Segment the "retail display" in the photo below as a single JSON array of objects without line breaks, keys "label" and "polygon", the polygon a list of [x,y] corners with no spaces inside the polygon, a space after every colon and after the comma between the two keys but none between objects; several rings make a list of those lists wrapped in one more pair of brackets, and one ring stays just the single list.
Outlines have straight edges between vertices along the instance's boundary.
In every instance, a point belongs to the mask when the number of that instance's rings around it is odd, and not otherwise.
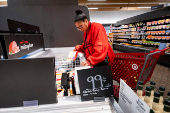
[{"label": "retail display", "polygon": [[152,87],[148,86],[146,88],[146,94],[144,98],[144,101],[151,107],[152,107],[151,96],[151,88]]},{"label": "retail display", "polygon": [[163,103],[163,97],[165,89],[164,87],[160,86],[159,88],[160,98],[159,102],[160,106],[160,112],[162,113],[163,111],[164,106]]},{"label": "retail display", "polygon": [[[71,77],[75,76],[75,67],[80,67],[80,63],[83,61],[85,61],[84,55],[82,53],[78,53],[73,51],[70,51],[67,57],[67,55],[56,55],[55,58],[55,62],[56,74],[56,78],[57,92],[58,96],[63,96],[64,90],[61,85],[62,72],[63,73],[68,73],[69,75],[69,77]],[[68,91],[71,96],[73,94],[72,87],[71,79],[69,83],[70,89],[69,87]]]},{"label": "retail display", "polygon": [[[166,104],[165,106],[165,102],[166,100],[166,102],[170,100],[169,98],[170,92],[167,93],[168,99],[165,100],[164,103],[163,102],[164,98],[163,100],[164,91],[165,93],[165,88],[161,86],[159,88],[159,92],[154,92],[154,86],[155,88],[155,82],[153,81],[150,82],[151,86],[147,86],[146,89],[146,93],[143,93],[143,89],[142,91],[143,86],[143,82],[141,80],[138,84],[138,88],[137,93],[138,97],[142,99],[143,101],[143,94],[145,95],[144,98],[144,100],[148,105],[151,109],[150,113],[165,113],[168,111],[165,112],[164,109],[166,110],[168,109],[168,105]],[[154,94],[154,96],[150,96],[153,95],[153,92]],[[152,91],[152,94],[151,93]]]},{"label": "retail display", "polygon": [[144,97],[142,96],[143,92],[143,81],[139,81],[138,86],[137,94],[139,97],[140,98],[143,100],[144,100]]},{"label": "retail display", "polygon": [[164,102],[164,108],[162,113],[170,113],[170,100],[166,99]]},{"label": "retail display", "polygon": [[152,100],[150,101],[153,101],[154,95],[154,88],[156,83],[153,81],[150,82],[150,87],[152,88],[151,92],[151,96]]},{"label": "retail display", "polygon": [[[170,21],[169,23],[170,18],[169,16],[167,17],[161,17],[157,19],[150,19],[154,21],[145,20],[140,22],[135,23],[131,23],[124,25],[119,26],[115,26],[112,28],[113,36],[113,41],[116,45],[117,44],[121,43],[125,45],[138,47],[148,49],[148,47],[152,49],[153,50],[152,48],[156,47],[157,48],[159,47],[160,43],[165,42],[163,43],[167,43],[167,48],[170,44]],[[119,39],[126,39],[126,41],[122,40]],[[126,26],[126,28],[121,27],[123,26]],[[169,50],[165,52],[169,53]],[[132,45],[129,45],[130,44]]]},{"label": "retail display", "polygon": [[160,99],[159,103],[163,103],[163,96],[165,91],[165,87],[160,86],[159,89],[160,95]]},{"label": "retail display", "polygon": [[154,98],[152,106],[153,111],[156,113],[160,113],[160,104],[159,106],[160,93],[159,92],[155,92],[154,94]]}]

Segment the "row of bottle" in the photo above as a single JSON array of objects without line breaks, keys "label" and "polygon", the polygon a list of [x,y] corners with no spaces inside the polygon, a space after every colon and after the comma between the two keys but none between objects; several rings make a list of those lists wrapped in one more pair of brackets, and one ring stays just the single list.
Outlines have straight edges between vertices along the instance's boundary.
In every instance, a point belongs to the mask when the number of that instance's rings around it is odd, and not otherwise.
[{"label": "row of bottle", "polygon": [[153,113],[170,113],[170,92],[167,93],[168,99],[165,99],[164,101],[164,105],[163,102],[163,97],[165,90],[165,88],[161,86],[160,88],[159,86],[159,92],[154,92],[155,82],[151,81],[150,84],[150,86],[147,86],[146,89],[146,93],[144,97],[142,96],[143,92],[143,83],[141,80],[138,84],[138,86],[137,95],[149,105],[151,109],[152,109],[154,110],[150,112]]}]

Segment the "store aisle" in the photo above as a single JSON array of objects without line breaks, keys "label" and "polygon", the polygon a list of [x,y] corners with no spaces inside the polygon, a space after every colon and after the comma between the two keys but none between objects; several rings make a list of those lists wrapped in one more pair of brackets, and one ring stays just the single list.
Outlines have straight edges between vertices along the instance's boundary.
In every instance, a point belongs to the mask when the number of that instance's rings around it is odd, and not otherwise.
[{"label": "store aisle", "polygon": [[[155,81],[156,83],[157,88],[159,88],[159,86],[162,86],[166,88],[164,89],[166,89],[164,94],[164,98],[167,98],[167,92],[170,91],[170,67],[162,66],[164,65],[157,64],[153,72],[151,79],[151,81]],[[143,89],[145,89],[147,88],[145,87],[150,85],[150,82],[149,82],[145,84]],[[114,49],[114,53],[122,53],[122,52],[115,50]],[[115,85],[119,85],[118,84],[115,80],[113,84]],[[156,89],[155,90],[156,92]]]}]

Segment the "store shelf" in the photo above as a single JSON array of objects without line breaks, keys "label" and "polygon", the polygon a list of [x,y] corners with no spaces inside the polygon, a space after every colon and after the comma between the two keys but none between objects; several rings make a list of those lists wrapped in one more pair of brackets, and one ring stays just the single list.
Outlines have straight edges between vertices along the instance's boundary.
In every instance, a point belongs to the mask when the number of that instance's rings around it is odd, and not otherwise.
[{"label": "store shelf", "polygon": [[[97,102],[89,101],[82,102],[80,96],[66,96],[64,97],[58,97],[58,103],[44,105],[40,105],[35,107],[26,107],[8,108],[4,108],[0,109],[0,112],[3,113],[69,113],[84,113],[88,112],[93,113],[124,113],[114,98],[110,97],[111,98],[106,98],[105,101],[101,102]],[[122,112],[117,112],[120,111]]]},{"label": "store shelf", "polygon": [[160,46],[158,45],[151,44],[147,44],[141,43],[143,44],[135,43],[130,43],[128,44],[140,45],[146,46],[149,47],[155,47],[153,46],[158,47]]},{"label": "store shelf", "polygon": [[111,32],[114,33],[125,33],[127,31],[123,32]]},{"label": "store shelf", "polygon": [[145,25],[149,27],[154,26],[166,25],[170,24],[170,23],[165,23],[163,24],[150,25]]},{"label": "store shelf", "polygon": [[141,38],[137,39],[138,38],[130,38],[130,40],[143,40]]},{"label": "store shelf", "polygon": [[112,42],[124,43],[130,43],[128,42],[118,41],[114,41]]},{"label": "store shelf", "polygon": [[147,29],[143,31],[159,31],[166,30],[170,30],[170,29],[160,29],[148,30]]},{"label": "store shelf", "polygon": [[170,42],[170,38],[169,40],[164,39],[166,40],[160,39],[147,39],[145,40],[152,41],[157,41],[157,42],[161,41]]},{"label": "store shelf", "polygon": [[122,38],[124,37],[120,38],[118,37],[114,37],[112,38],[121,39],[130,39],[128,38]]},{"label": "store shelf", "polygon": [[139,35],[137,36],[143,35],[147,35],[145,34],[130,34],[133,35]]},{"label": "store shelf", "polygon": [[118,39],[123,39],[136,40],[143,40],[141,38],[137,39],[139,38],[124,38],[112,37]]},{"label": "store shelf", "polygon": [[149,49],[138,47],[126,45],[120,44],[113,44],[113,48],[117,50],[119,50],[125,52],[131,53],[132,52],[140,53],[141,52],[149,52],[152,50],[150,49]]},{"label": "store shelf", "polygon": [[132,36],[130,35],[113,35],[116,36]]},{"label": "store shelf", "polygon": [[136,31],[126,31],[129,32],[138,32]]},{"label": "store shelf", "polygon": [[170,55],[170,53],[165,53],[165,55]]},{"label": "store shelf", "polygon": [[[130,29],[128,28],[120,28],[123,29]],[[114,30],[121,30],[119,29],[111,29]]]},{"label": "store shelf", "polygon": [[146,34],[146,35],[159,36],[170,36],[170,33],[169,35],[163,34],[165,35],[161,34],[163,35],[157,34]]}]

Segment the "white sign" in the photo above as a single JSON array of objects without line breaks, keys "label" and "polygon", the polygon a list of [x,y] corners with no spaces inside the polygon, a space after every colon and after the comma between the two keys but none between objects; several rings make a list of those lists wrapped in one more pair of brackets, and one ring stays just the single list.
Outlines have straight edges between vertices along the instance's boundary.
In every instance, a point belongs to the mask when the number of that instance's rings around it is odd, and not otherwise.
[{"label": "white sign", "polygon": [[144,101],[140,99],[132,89],[121,79],[120,81],[120,85],[119,100],[119,105],[125,113],[148,113],[150,112],[150,108]]}]

